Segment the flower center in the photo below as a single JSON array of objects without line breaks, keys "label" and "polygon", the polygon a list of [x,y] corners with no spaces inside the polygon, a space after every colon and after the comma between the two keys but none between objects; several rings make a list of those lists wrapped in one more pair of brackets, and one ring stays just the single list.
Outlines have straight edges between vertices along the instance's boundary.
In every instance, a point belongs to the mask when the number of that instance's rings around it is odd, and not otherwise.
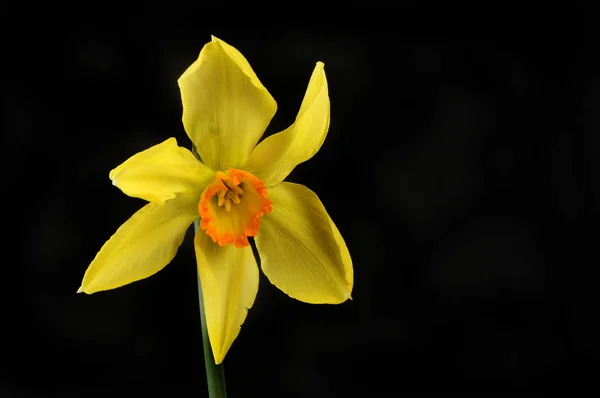
[{"label": "flower center", "polygon": [[272,203],[267,194],[267,190],[263,182],[255,176],[245,171],[231,168],[226,171],[220,171],[216,173],[215,180],[207,186],[202,194],[198,205],[198,209],[201,219],[200,226],[220,247],[231,243],[236,247],[244,247],[249,245],[247,237],[258,235],[260,217],[270,212]]}]

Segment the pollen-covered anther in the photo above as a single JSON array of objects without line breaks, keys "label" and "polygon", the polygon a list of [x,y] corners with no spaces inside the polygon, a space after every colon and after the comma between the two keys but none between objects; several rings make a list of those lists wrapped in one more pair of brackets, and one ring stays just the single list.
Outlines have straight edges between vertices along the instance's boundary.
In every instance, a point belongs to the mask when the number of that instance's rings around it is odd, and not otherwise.
[{"label": "pollen-covered anther", "polygon": [[[241,193],[237,193],[230,189],[226,190],[219,190],[217,193],[218,199],[218,203],[217,201],[219,207],[225,207],[226,211],[231,211],[232,201],[234,205],[240,203],[240,195],[244,195],[242,190],[237,187],[234,188],[238,188],[236,191],[241,191]],[[229,186],[225,185],[229,188]]]},{"label": "pollen-covered anther", "polygon": [[200,226],[215,242],[222,246],[231,243],[237,247],[244,247],[248,245],[248,237],[257,235],[259,228],[259,220],[261,216],[271,211],[271,202],[267,195],[267,190],[262,181],[250,173],[236,169],[229,169],[225,172],[217,172],[215,180],[203,191],[198,207],[201,220]]}]

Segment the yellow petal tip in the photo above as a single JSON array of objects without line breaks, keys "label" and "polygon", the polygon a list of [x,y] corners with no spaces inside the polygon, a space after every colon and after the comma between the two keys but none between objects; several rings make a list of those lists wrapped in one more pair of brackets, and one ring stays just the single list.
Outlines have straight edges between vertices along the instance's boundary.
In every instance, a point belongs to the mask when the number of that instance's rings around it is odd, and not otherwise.
[{"label": "yellow petal tip", "polygon": [[77,293],[84,293],[84,290],[82,285],[77,291]]},{"label": "yellow petal tip", "polygon": [[118,169],[118,167],[110,171],[109,176],[110,181],[111,179],[112,184],[116,186],[116,180],[115,182],[118,172],[119,167]]}]

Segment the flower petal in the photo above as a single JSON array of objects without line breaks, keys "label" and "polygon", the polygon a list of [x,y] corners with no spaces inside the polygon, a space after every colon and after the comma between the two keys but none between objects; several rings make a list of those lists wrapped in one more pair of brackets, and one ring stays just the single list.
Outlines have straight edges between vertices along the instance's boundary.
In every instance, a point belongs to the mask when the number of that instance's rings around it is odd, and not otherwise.
[{"label": "flower petal", "polygon": [[232,244],[222,247],[217,244],[203,231],[199,229],[196,234],[195,243],[197,261],[204,301],[208,333],[216,364],[221,363],[236,337],[238,336],[241,326],[246,318],[249,308],[253,305],[258,289],[259,278],[258,269],[251,247],[235,248]]},{"label": "flower petal", "polygon": [[204,46],[198,58],[183,74],[178,80],[183,104],[183,122],[185,129],[198,151],[203,161],[214,170],[224,170],[230,167],[238,167],[243,164],[267,127],[277,108],[275,101],[259,80],[247,61],[237,49],[212,36],[212,41]]},{"label": "flower petal", "polygon": [[318,62],[314,70],[298,114],[294,123],[284,131],[268,137],[255,148],[244,168],[262,180],[268,188],[284,180],[297,165],[311,158],[320,148],[325,139],[329,127],[330,117],[330,106],[327,83],[323,62]]},{"label": "flower petal", "polygon": [[92,262],[85,273],[79,292],[92,293],[116,288],[148,277],[156,273],[166,266],[173,258],[182,242],[188,228],[198,216],[196,210],[196,203],[183,195],[162,204],[149,203],[138,211],[118,229],[114,235],[105,243]]},{"label": "flower petal", "polygon": [[272,212],[263,216],[260,223],[260,230],[255,240],[260,255],[262,270],[272,283],[291,297],[309,303],[324,303],[335,304],[343,302],[350,298],[353,285],[353,271],[351,258],[345,243],[337,228],[329,216],[316,194],[303,185],[284,182],[269,189],[269,196],[273,203]]},{"label": "flower petal", "polygon": [[189,192],[195,192],[199,195],[207,184],[214,176],[214,172],[195,158],[189,150],[178,146],[175,138],[170,138],[165,141],[149,148],[132,156],[119,166],[111,171],[109,175],[114,185],[121,189],[127,195],[144,199],[154,203],[160,204],[175,197],[178,193]]}]

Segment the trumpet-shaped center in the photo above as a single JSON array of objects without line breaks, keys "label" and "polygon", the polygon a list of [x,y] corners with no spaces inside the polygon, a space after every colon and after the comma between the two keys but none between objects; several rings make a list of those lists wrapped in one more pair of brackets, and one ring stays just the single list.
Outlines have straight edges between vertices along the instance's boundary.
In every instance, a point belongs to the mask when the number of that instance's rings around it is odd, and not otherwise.
[{"label": "trumpet-shaped center", "polygon": [[255,176],[245,171],[231,168],[226,171],[217,171],[215,180],[206,187],[202,194],[199,202],[198,209],[201,219],[200,226],[220,247],[231,243],[236,247],[244,247],[249,245],[248,237],[257,235],[259,228],[260,217],[270,212],[272,203],[267,194],[267,190],[263,182]]}]

